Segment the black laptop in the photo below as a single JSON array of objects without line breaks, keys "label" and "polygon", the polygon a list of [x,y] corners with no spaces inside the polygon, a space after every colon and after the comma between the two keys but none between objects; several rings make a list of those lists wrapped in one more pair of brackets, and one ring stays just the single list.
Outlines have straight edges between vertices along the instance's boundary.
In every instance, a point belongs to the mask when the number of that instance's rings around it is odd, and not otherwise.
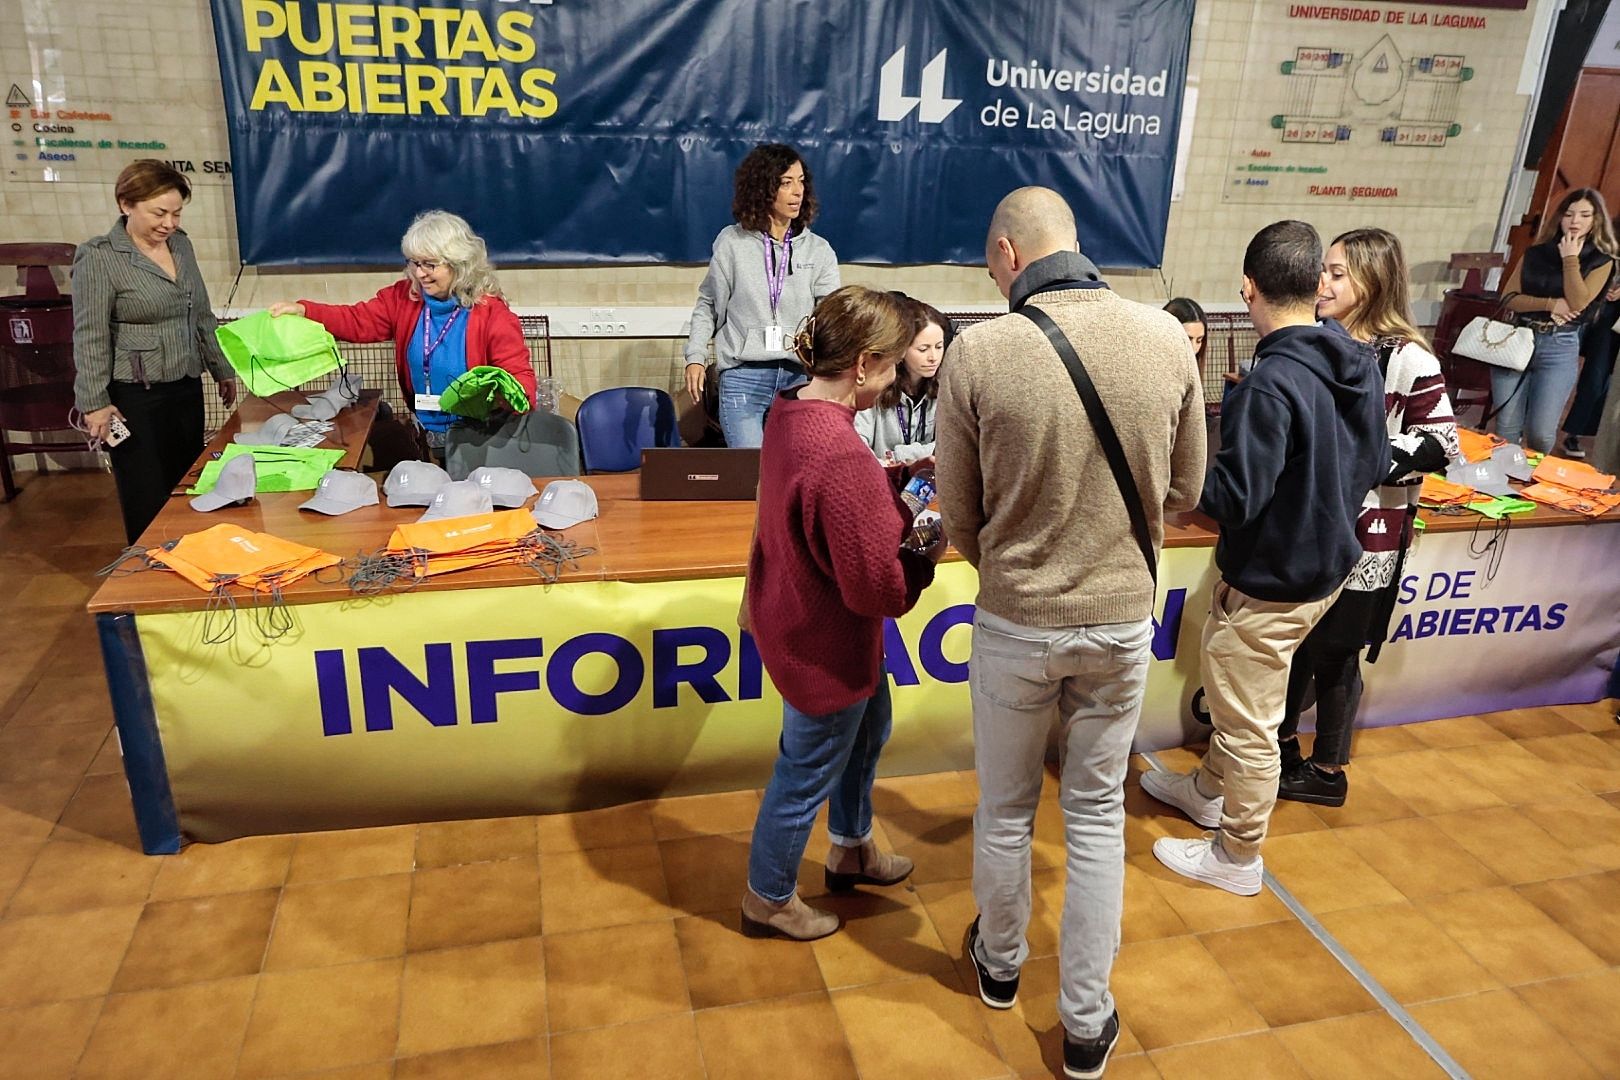
[{"label": "black laptop", "polygon": [[711,448],[650,448],[643,450],[640,477],[640,496],[643,501],[691,500],[752,501],[756,498],[759,476],[759,449]]}]

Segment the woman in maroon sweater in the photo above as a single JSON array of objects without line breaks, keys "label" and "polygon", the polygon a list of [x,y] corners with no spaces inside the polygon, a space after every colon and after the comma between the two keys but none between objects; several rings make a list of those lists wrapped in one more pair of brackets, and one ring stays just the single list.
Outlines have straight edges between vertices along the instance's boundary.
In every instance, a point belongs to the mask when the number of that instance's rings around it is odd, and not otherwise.
[{"label": "woman in maroon sweater", "polygon": [[904,547],[913,519],[888,476],[854,428],[855,412],[870,406],[895,377],[895,365],[913,336],[901,302],[888,294],[850,285],[823,299],[794,339],[794,351],[811,376],[809,384],[780,394],[768,414],[761,453],[757,533],[750,556],[744,610],[762,659],[785,703],[779,753],[754,829],[741,922],[744,934],[811,940],[836,932],[839,916],[809,907],[796,895],[798,869],[817,811],[830,797],[829,826],[833,846],[825,870],[829,889],[896,884],[912,872],[911,860],[879,851],[872,840],[871,794],[877,759],[891,728],[891,704],[881,656],[884,618],[901,616],[915,604],[946,544],[942,539],[923,551]]}]

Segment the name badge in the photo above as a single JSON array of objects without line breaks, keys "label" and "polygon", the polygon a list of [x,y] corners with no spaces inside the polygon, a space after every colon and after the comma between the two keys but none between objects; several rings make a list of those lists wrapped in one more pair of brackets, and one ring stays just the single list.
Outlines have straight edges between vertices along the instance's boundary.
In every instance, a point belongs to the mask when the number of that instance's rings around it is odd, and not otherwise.
[{"label": "name badge", "polygon": [[766,326],[764,332],[765,350],[770,351],[783,351],[783,328],[779,325]]},{"label": "name badge", "polygon": [[416,411],[441,411],[440,400],[440,395],[417,393],[414,398],[414,406]]}]

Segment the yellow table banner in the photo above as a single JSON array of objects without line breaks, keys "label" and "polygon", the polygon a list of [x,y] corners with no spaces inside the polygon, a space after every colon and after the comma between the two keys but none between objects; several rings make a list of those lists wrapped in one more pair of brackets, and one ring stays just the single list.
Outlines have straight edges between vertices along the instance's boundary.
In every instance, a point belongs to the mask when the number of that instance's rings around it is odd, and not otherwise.
[{"label": "yellow table banner", "polygon": [[[584,809],[652,797],[764,786],[776,750],[782,706],[750,638],[735,626],[741,578],[646,583],[588,582],[555,586],[403,593],[342,603],[290,606],[291,632],[265,643],[245,606],[231,641],[205,645],[203,614],[158,614],[137,618],[175,804],[186,836],[207,841],[252,833]],[[886,775],[972,768],[968,665],[976,575],[967,564],[945,564],[915,610],[886,629],[886,653],[895,706],[894,733],[881,762]],[[1157,651],[1175,659],[1148,684],[1157,746],[1180,744],[1190,677],[1196,683],[1196,623],[1189,649],[1181,612],[1188,590],[1172,584]],[[1166,582],[1208,569],[1208,551],[1167,552]]]}]

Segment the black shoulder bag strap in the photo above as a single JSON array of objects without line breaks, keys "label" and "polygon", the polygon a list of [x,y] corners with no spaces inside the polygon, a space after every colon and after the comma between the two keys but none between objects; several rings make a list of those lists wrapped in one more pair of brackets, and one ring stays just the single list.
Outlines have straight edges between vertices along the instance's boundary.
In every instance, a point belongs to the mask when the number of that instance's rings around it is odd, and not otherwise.
[{"label": "black shoulder bag strap", "polygon": [[1086,411],[1124,501],[1134,535],[1155,586],[1157,582],[1157,561],[1141,498],[1115,429],[1081,359],[1064,333],[1044,311],[1037,307],[1025,306],[1017,311],[1041,329],[1066,367]]}]

